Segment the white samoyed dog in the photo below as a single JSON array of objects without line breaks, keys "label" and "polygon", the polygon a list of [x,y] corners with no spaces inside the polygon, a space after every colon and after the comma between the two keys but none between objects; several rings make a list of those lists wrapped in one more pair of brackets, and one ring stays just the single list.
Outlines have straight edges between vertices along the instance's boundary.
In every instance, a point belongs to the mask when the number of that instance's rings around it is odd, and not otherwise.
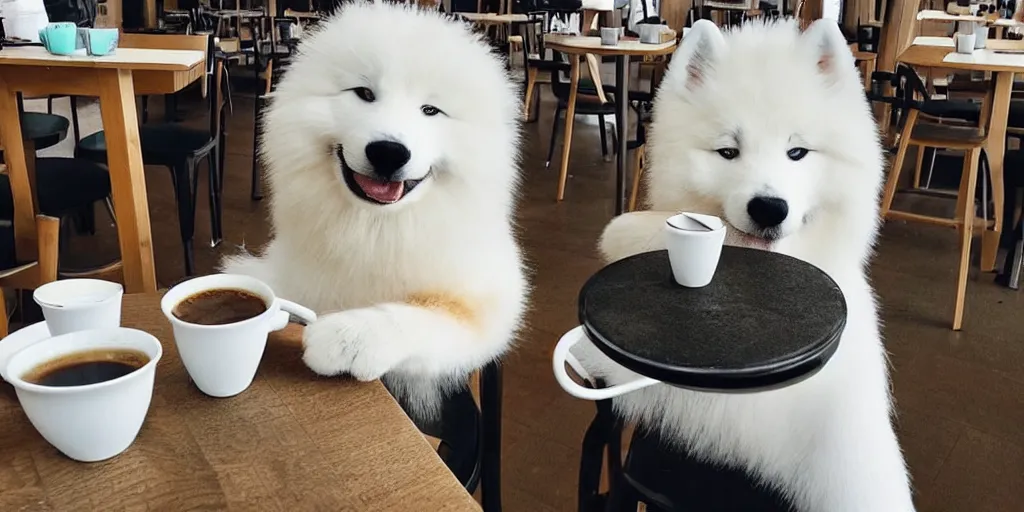
[{"label": "white samoyed dog", "polygon": [[226,258],[222,271],[251,275],[267,282],[277,294],[313,308],[322,316],[304,332],[304,361],[314,372],[326,376],[348,374],[364,381],[380,378],[415,417],[434,420],[444,393],[464,383],[468,374],[502,355],[509,348],[522,321],[527,289],[520,249],[512,231],[512,211],[517,198],[520,101],[517,88],[488,46],[466,26],[438,13],[395,4],[357,2],[344,7],[303,40],[299,52],[278,87],[265,114],[261,148],[270,187],[274,237],[260,256],[243,255]]},{"label": "white samoyed dog", "polygon": [[[616,410],[631,420],[654,427],[698,457],[739,467],[782,492],[803,512],[902,512],[914,510],[907,471],[890,419],[891,396],[875,298],[865,272],[878,229],[878,194],[884,168],[877,132],[851,52],[834,21],[820,20],[801,33],[794,20],[748,24],[725,34],[708,21],[696,22],[676,51],[655,99],[647,178],[651,211],[622,215],[607,225],[599,247],[608,262],[646,251],[663,249],[662,230],[666,218],[681,210],[717,215],[728,221],[728,243],[784,253],[816,265],[831,276],[844,291],[849,315],[837,352],[825,368],[807,380],[779,390],[747,395],[704,393],[659,385],[615,399]],[[589,373],[615,385],[637,377],[612,361],[587,342],[575,353]]]}]

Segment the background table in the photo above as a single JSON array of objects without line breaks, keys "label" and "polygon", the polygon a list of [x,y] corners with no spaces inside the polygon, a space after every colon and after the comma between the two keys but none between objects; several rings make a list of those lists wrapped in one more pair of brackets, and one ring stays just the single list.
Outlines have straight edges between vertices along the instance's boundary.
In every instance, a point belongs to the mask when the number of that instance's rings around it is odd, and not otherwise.
[{"label": "background table", "polygon": [[165,352],[158,366],[152,405],[139,437],[127,451],[109,461],[87,464],[71,461],[57,452],[33,429],[18,404],[12,386],[3,382],[0,399],[0,510],[133,510],[415,510],[448,511],[480,510],[478,505],[458,482],[380,383],[359,383],[343,378],[318,378],[301,361],[301,331],[296,325],[272,337],[253,386],[234,398],[221,399],[207,397],[191,384],[175,348],[170,327],[159,309],[160,294],[125,295],[123,311],[124,326],[146,330],[161,340]]},{"label": "background table", "polygon": [[[620,215],[625,209],[626,194],[625,187],[628,144],[627,130],[628,126],[629,56],[653,56],[669,54],[676,48],[676,41],[658,44],[647,44],[634,40],[623,39],[613,46],[602,45],[599,37],[593,37],[553,34],[547,34],[545,38],[545,47],[566,54],[569,58],[571,66],[570,77],[570,93],[565,118],[564,140],[562,150],[561,174],[560,183],[564,183],[568,168],[572,132],[579,81],[579,68],[581,55],[588,54],[603,56],[614,56],[616,60],[616,82],[615,87],[617,143],[616,160],[616,191],[615,214]],[[558,190],[558,199],[562,200],[564,189]]]},{"label": "background table", "polygon": [[155,291],[157,287],[153,257],[149,214],[135,100],[135,94],[168,94],[180,90],[204,73],[205,53],[196,51],[119,48],[114,54],[104,57],[69,57],[52,55],[41,47],[6,47],[0,53],[0,132],[3,138],[15,207],[14,225],[16,245],[20,254],[34,254],[35,235],[33,215],[36,208],[29,183],[21,179],[28,174],[16,99],[18,91],[29,97],[45,97],[52,94],[99,97],[102,117],[108,148],[108,160],[126,292]]},{"label": "background table", "polygon": [[[917,37],[909,48],[897,57],[897,62],[916,67],[992,72],[993,76],[993,86],[986,95],[984,108],[991,108],[991,116],[987,130],[988,136],[985,151],[988,161],[990,173],[994,178],[1003,176],[1008,117],[1015,73],[1024,73],[1024,54],[996,53],[1000,50],[1024,50],[1024,41],[1004,40],[987,40],[986,49],[976,51],[971,55],[955,53],[953,39],[946,37]],[[982,232],[981,270],[988,272],[994,271],[1004,213],[998,210],[995,214],[995,226]],[[1002,180],[992,179],[993,197],[1001,197],[1004,193]]]}]

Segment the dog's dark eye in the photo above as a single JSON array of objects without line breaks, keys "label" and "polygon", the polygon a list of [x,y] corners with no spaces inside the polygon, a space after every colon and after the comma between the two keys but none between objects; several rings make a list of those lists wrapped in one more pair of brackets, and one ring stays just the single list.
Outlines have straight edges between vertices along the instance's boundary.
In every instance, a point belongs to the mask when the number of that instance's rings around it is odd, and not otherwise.
[{"label": "dog's dark eye", "polygon": [[422,113],[427,116],[434,116],[442,112],[437,107],[430,105],[422,105],[421,108]]},{"label": "dog's dark eye", "polygon": [[364,87],[358,87],[351,90],[361,99],[366,102],[375,102],[375,96],[372,90],[368,88]]},{"label": "dog's dark eye", "polygon": [[808,149],[804,148],[796,147],[798,148],[793,148],[787,151],[787,155],[790,159],[794,161],[798,161],[802,159],[809,153]]},{"label": "dog's dark eye", "polygon": [[727,160],[731,160],[737,158],[740,154],[738,149],[734,148],[722,148],[715,151],[723,158]]}]

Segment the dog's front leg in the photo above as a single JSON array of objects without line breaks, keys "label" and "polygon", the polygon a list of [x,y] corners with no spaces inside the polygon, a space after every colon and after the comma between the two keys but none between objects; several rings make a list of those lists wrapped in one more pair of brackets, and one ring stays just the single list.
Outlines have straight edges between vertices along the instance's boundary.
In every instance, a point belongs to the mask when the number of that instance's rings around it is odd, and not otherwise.
[{"label": "dog's front leg", "polygon": [[482,366],[502,353],[508,345],[518,317],[508,309],[488,308],[485,301],[475,302],[445,294],[414,294],[405,301],[387,303],[325,315],[306,329],[304,336],[304,361],[315,372],[324,376],[349,374],[362,381],[374,380],[393,370],[401,370],[423,375],[446,375],[461,372],[467,373]]}]

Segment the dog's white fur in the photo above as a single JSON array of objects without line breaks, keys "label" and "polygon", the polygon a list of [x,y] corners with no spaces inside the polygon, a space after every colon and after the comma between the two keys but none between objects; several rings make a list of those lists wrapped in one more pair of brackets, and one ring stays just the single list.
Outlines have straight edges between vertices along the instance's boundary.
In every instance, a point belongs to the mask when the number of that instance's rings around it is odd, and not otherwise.
[{"label": "dog's white fur", "polygon": [[[661,234],[665,219],[679,210],[721,215],[729,224],[729,243],[737,245],[764,245],[742,235],[755,232],[745,206],[754,195],[767,193],[787,200],[791,211],[771,249],[802,259],[826,271],[841,287],[848,303],[848,320],[837,352],[824,369],[806,381],[776,391],[741,395],[702,393],[659,385],[615,399],[616,409],[629,418],[656,427],[698,456],[739,467],[788,495],[801,510],[819,512],[901,512],[913,510],[907,470],[890,421],[891,397],[875,299],[865,273],[878,227],[878,198],[883,162],[877,134],[850,51],[835,22],[821,20],[802,33],[793,21],[749,24],[724,35],[710,22],[698,22],[685,37],[657,94],[650,143],[647,181],[652,211],[619,216],[607,226],[599,246],[608,261],[664,247]],[[585,343],[578,355],[589,372],[617,384],[637,377]],[[727,160],[714,151],[730,145],[740,149],[739,158]],[[797,146],[812,150],[799,162],[789,159],[786,152]]]},{"label": "dog's white fur", "polygon": [[[261,256],[240,255],[225,260],[222,271],[252,275],[267,282],[281,296],[313,308],[323,316],[304,331],[304,361],[316,373],[327,376],[347,373],[363,381],[381,378],[415,416],[431,419],[447,386],[464,383],[466,376],[506,352],[521,322],[527,290],[520,251],[513,232],[511,215],[518,189],[519,100],[516,87],[485,43],[465,26],[439,14],[393,4],[349,4],[303,41],[298,55],[278,86],[264,119],[263,156],[271,191],[274,237]],[[427,178],[396,204],[376,205],[358,198],[344,183],[335,149],[339,144],[350,167],[359,173],[371,173],[364,149],[369,142],[386,138],[408,146],[412,157],[402,170],[406,179]],[[350,89],[368,87],[376,95],[373,103],[362,100]],[[437,106],[445,114],[429,116],[420,110],[423,105]]]}]

